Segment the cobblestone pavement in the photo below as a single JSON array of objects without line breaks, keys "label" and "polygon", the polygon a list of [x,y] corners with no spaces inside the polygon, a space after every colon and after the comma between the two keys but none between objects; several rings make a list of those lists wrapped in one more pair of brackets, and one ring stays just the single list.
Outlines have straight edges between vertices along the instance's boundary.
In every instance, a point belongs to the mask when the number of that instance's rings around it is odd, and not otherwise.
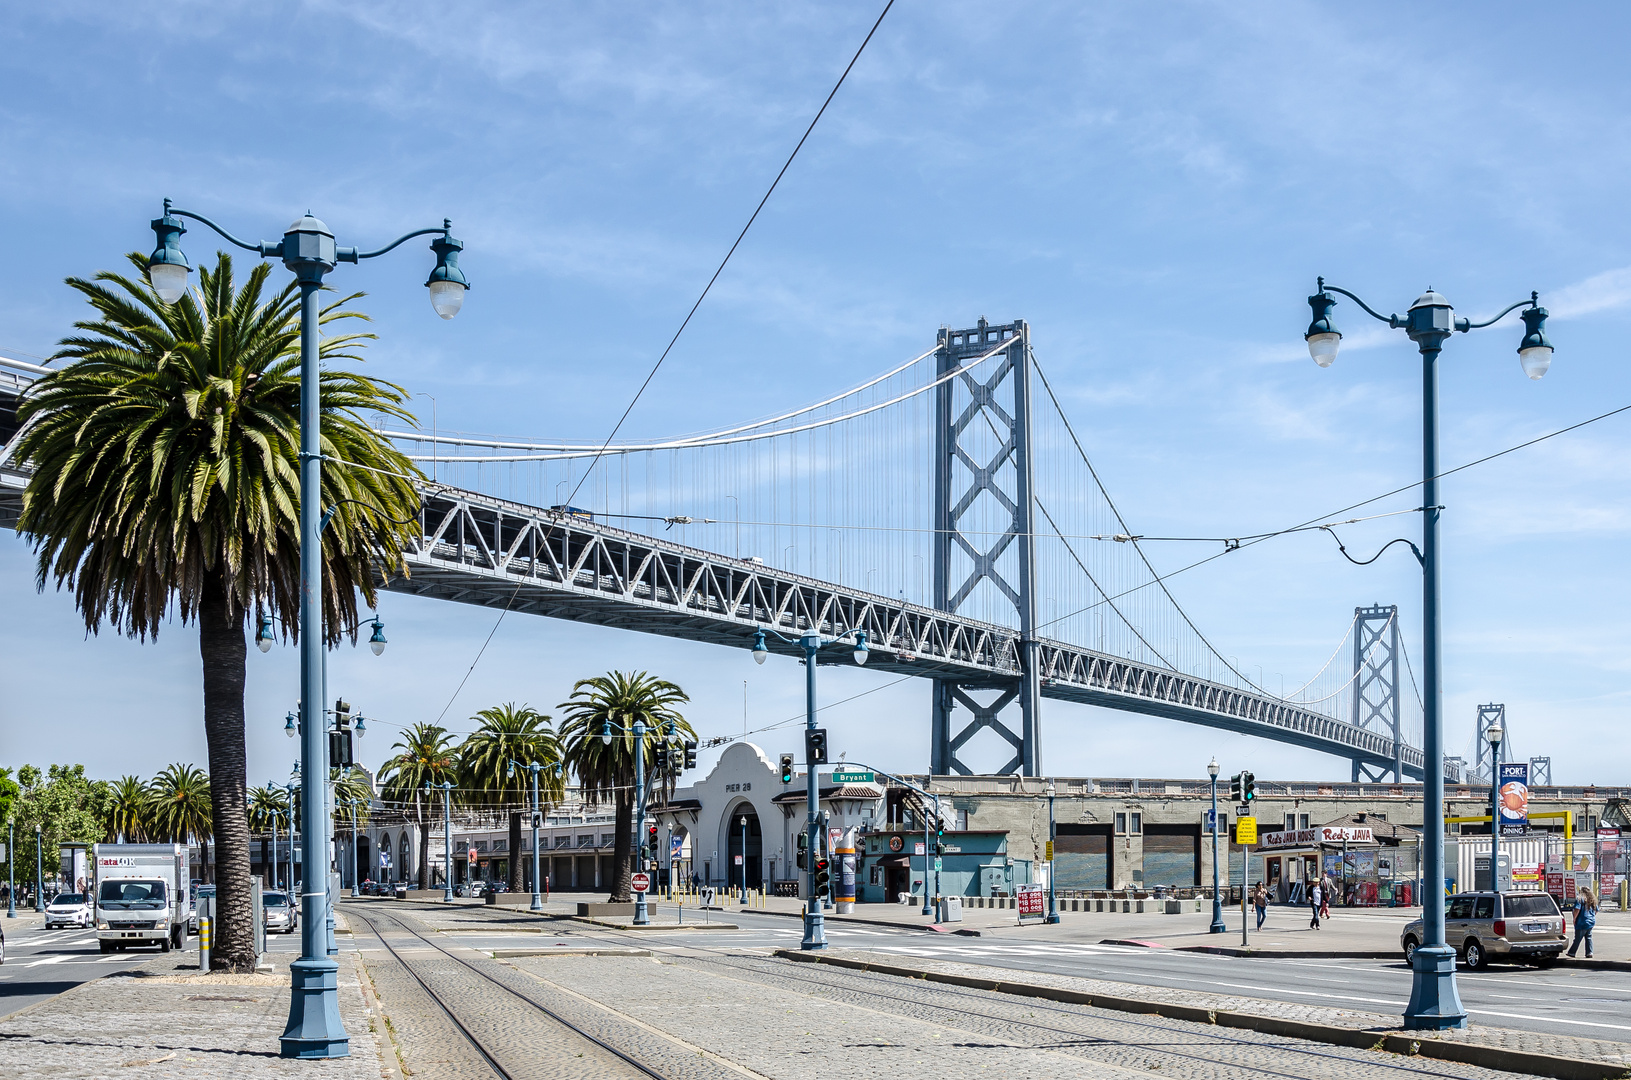
[{"label": "cobblestone pavement", "polygon": [[[454,944],[428,944],[410,931],[423,926],[407,912],[371,909],[352,916],[365,962],[408,1075],[434,1080],[497,1076],[431,994],[430,990],[515,1080],[642,1077],[655,1074],[673,1080],[740,1080],[741,1071],[656,1028],[637,1024],[564,988],[542,985],[504,962]],[[598,1039],[654,1071],[650,1074],[594,1043]],[[372,925],[375,937],[369,942],[363,924]]]},{"label": "cobblestone pavement", "polygon": [[[1273,1001],[1236,995],[1196,993],[1192,991],[1010,969],[997,972],[986,966],[855,950],[829,950],[830,955],[895,966],[984,978],[999,977],[1006,982],[1053,986],[1092,993],[1256,1014],[1380,1032],[1401,1032],[1398,1016],[1324,1006]],[[1411,1032],[1411,1038],[1433,1038],[1585,1060],[1631,1065],[1631,1044],[1568,1035],[1502,1028],[1477,1023],[1465,1030],[1436,1033]]]},{"label": "cobblestone pavement", "polygon": [[84,984],[0,1021],[0,1075],[10,1080],[123,1077],[140,1078],[220,1078],[254,1080],[292,1076],[320,1076],[328,1080],[381,1080],[380,1045],[351,954],[340,956],[339,1000],[342,1019],[350,1036],[351,1057],[313,1062],[288,1061],[279,1057],[279,1039],[288,1018],[288,954],[274,954],[274,973],[254,976],[199,975],[190,963],[169,954],[137,969]]},{"label": "cobblestone pavement", "polygon": [[[777,1080],[836,1072],[857,1080],[898,1080],[907,1075],[974,1075],[1043,1080],[1161,1075],[1211,1080],[1269,1077],[1341,1080],[1393,1075],[1431,1076],[1465,1080],[1512,1075],[1451,1063],[1304,1042],[1190,1022],[1142,1016],[779,960],[758,949],[704,948],[669,951],[655,958],[564,955],[493,960],[452,944],[466,935],[430,933],[426,935],[470,958],[497,980],[641,1061],[664,1077],[761,1076]],[[382,998],[415,1076],[466,1075],[436,1072],[430,1059],[416,1060],[411,1029],[425,1018],[424,1003],[404,1000],[400,1017],[383,987]],[[458,930],[489,922],[476,912],[395,910],[388,918]],[[580,944],[616,935],[559,923],[541,944],[567,937]],[[499,1005],[490,990],[485,997],[500,1017],[523,1017],[529,1005],[513,1000]],[[628,1076],[626,1071],[595,1072],[586,1060],[571,1076]],[[380,952],[365,953],[372,971]]]}]

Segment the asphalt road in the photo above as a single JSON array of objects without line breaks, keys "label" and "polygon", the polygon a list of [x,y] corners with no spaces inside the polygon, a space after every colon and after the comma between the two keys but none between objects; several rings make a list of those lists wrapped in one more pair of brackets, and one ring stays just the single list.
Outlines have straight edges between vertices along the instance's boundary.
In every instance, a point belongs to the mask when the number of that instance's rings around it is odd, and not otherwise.
[{"label": "asphalt road", "polygon": [[5,963],[0,966],[0,1016],[12,1013],[96,978],[135,966],[157,955],[157,950],[143,950],[101,955],[93,931],[85,929],[64,929],[44,930],[40,925],[5,927],[6,946]]},{"label": "asphalt road", "polygon": [[[1401,1013],[1409,997],[1411,974],[1401,960],[1239,958],[1052,939],[1039,934],[970,938],[919,931],[828,922],[825,930],[832,946],[1166,987],[1385,1013]],[[1463,1002],[1473,1020],[1495,1026],[1631,1042],[1631,973],[1569,970],[1566,960],[1549,969],[1502,965],[1457,977]],[[566,921],[545,923],[552,933],[459,933],[459,943],[479,948],[540,945],[540,939],[597,939],[659,950],[674,948],[751,949],[796,947],[803,935],[797,918],[730,910],[707,917],[741,926],[737,931],[666,930],[641,933],[594,929]],[[652,917],[671,921],[675,909],[664,904]],[[701,920],[703,914],[688,908],[684,918]]]}]

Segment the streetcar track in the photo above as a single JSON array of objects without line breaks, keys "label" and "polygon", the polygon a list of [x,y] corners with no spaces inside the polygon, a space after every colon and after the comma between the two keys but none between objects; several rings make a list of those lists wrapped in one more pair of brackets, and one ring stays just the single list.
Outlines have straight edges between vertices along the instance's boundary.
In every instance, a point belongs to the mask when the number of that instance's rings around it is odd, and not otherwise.
[{"label": "streetcar track", "polygon": [[[1235,1046],[1261,1050],[1265,1048],[1312,1058],[1376,1067],[1414,1076],[1464,1080],[1466,1075],[1381,1060],[1364,1059],[1298,1045],[1247,1039],[1208,1029],[1206,1037]],[[757,970],[748,964],[772,964],[775,958],[733,952],[723,947],[700,945],[673,945],[674,954],[683,951],[702,955],[689,957],[697,962],[742,972]],[[1011,1024],[1077,1039],[1085,1038],[1078,1031],[996,1015],[978,1010],[920,1001],[919,1005],[996,1024]],[[841,985],[806,975],[778,969],[772,973],[777,980],[804,983],[831,991],[847,989],[859,995],[899,1002],[898,994]],[[1181,1021],[1166,1023],[1137,1018],[1132,1014],[1113,1013],[1103,1019],[1138,1029],[1143,1029],[1171,1036],[1189,1033]],[[1146,1043],[1096,1039],[1097,1044],[1135,1046],[1147,1052],[1210,1065],[1218,1064],[1215,1058],[1202,1054],[1191,1054]],[[840,968],[846,981],[898,988],[899,976]],[[982,993],[936,984],[937,994],[972,1001],[989,1001]],[[1073,1017],[1082,1015],[1078,1011],[1026,998],[1026,1008]],[[1239,1068],[1291,1080],[1306,1080],[1301,1076],[1261,1066],[1243,1065]],[[606,934],[591,928],[574,927],[575,931],[599,938]],[[502,921],[481,910],[482,920],[497,925]]]},{"label": "streetcar track", "polygon": [[[1217,1059],[1205,1055],[1185,1053],[1148,1044],[1089,1037],[1068,1029],[929,1002],[916,1002],[929,1008],[973,1017],[997,1024],[1010,1024],[1080,1039],[1091,1038],[1093,1042],[1107,1045],[1134,1046],[1149,1052],[1215,1065]],[[1449,1080],[1465,1080],[1465,1074],[1442,1072],[1383,1061],[1363,1061],[1340,1054],[1271,1042],[1249,1040],[1209,1031],[1205,1035],[1220,1042],[1258,1049],[1266,1048],[1312,1057],[1385,1068],[1415,1076],[1445,1077]],[[1107,1018],[1114,1022],[1174,1035],[1187,1033],[1184,1028],[1117,1015]],[[802,982],[833,990],[847,989],[838,984],[778,970],[774,973],[777,980]],[[876,984],[897,981],[902,977],[840,969],[846,979],[857,979]],[[1241,1065],[1241,1069],[1296,1080],[1306,1080],[1304,1076],[1255,1065]],[[981,994],[936,984],[936,993],[960,998],[986,1000]],[[1027,998],[1025,1007],[1070,1016],[1080,1016],[1076,1011],[1052,1005],[1034,1004]],[[721,959],[694,957],[696,961],[737,970],[747,970],[745,965],[728,963]],[[894,1001],[900,1000],[897,995],[853,988],[854,993]],[[717,952],[721,950],[697,946],[698,951]]]},{"label": "streetcar track", "polygon": [[346,914],[356,913],[403,968],[407,970],[495,1072],[505,1080],[515,1080],[442,1000],[439,996],[380,931],[370,916],[382,916],[393,922],[403,931],[518,999],[523,1001],[585,1040],[594,1044],[654,1080],[669,1080],[665,1076],[575,1024],[544,1004],[516,989],[422,934],[395,915],[379,912],[362,913],[350,911]]}]

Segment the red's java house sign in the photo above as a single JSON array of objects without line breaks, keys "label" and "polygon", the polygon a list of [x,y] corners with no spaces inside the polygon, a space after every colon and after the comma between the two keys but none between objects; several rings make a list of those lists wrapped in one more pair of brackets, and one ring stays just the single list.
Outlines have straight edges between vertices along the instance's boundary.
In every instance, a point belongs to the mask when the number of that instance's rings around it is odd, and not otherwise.
[{"label": "red's java house sign", "polygon": [[1295,846],[1309,846],[1322,843],[1375,843],[1373,831],[1370,827],[1326,827],[1268,833],[1262,835],[1260,846],[1268,848]]}]

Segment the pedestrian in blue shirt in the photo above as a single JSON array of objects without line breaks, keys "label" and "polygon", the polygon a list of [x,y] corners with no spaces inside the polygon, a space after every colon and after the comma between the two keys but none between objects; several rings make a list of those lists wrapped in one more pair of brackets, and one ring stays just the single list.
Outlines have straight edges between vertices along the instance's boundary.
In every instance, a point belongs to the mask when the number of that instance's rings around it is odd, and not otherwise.
[{"label": "pedestrian in blue shirt", "polygon": [[1572,959],[1583,940],[1585,944],[1585,954],[1587,959],[1592,958],[1593,950],[1592,930],[1595,924],[1598,904],[1595,895],[1589,887],[1583,887],[1579,891],[1574,923],[1574,941],[1567,953]]}]

